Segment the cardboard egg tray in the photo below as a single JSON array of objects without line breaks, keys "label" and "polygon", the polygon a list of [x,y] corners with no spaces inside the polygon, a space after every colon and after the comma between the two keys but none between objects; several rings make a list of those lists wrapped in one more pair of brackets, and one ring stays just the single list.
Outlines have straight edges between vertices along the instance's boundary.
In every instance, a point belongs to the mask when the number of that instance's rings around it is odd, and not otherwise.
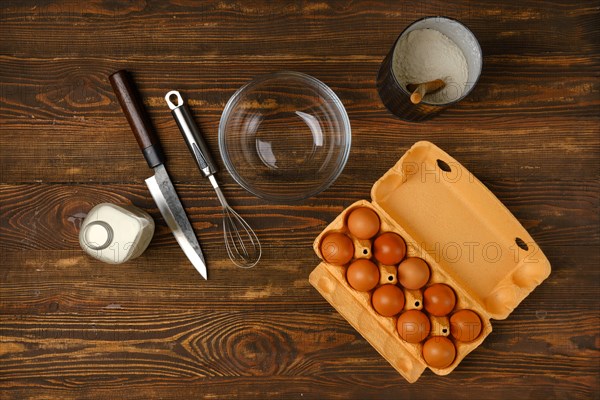
[{"label": "cardboard egg tray", "polygon": [[360,240],[353,237],[347,229],[346,222],[348,214],[357,207],[369,207],[377,213],[381,222],[379,234],[390,231],[399,234],[407,243],[407,257],[420,257],[430,265],[430,280],[422,290],[410,290],[403,288],[406,300],[404,310],[423,308],[422,291],[433,283],[445,283],[454,290],[457,300],[454,312],[463,309],[470,309],[476,312],[482,320],[482,332],[474,341],[467,343],[456,341],[450,334],[449,317],[430,317],[431,327],[430,336],[448,336],[456,346],[456,357],[449,367],[441,369],[429,367],[422,356],[422,343],[412,344],[401,339],[396,329],[397,317],[382,317],[371,306],[371,293],[359,292],[350,287],[345,276],[346,266],[333,265],[323,261],[310,274],[309,281],[336,310],[409,382],[415,382],[427,366],[437,375],[445,375],[454,370],[465,356],[479,346],[492,330],[490,319],[505,319],[532,290],[550,275],[550,264],[529,234],[508,210],[484,185],[459,163],[432,143],[421,141],[412,146],[397,163],[376,182],[371,191],[372,202],[361,200],[346,208],[314,241],[314,250],[322,260],[320,242],[330,232],[343,232],[353,240],[355,251],[353,261],[360,258],[371,259],[380,268],[380,284],[397,284],[396,266],[383,265],[372,258],[372,240]]}]

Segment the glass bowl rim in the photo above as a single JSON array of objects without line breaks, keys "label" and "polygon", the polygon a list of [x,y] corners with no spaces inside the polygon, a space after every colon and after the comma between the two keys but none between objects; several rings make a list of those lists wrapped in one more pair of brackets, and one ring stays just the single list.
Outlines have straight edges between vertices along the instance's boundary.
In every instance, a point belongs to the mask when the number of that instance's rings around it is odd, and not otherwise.
[{"label": "glass bowl rim", "polygon": [[[341,174],[348,160],[351,146],[351,129],[349,117],[342,102],[335,92],[327,85],[318,79],[310,75],[295,71],[284,70],[257,76],[253,78],[248,82],[239,88],[230,98],[225,106],[220,119],[218,130],[218,141],[220,153],[226,168],[230,174],[238,184],[252,194],[260,198],[270,201],[289,203],[301,201],[316,195],[330,187],[337,179]],[[241,177],[237,172],[227,153],[227,146],[225,138],[225,127],[235,105],[243,93],[264,82],[284,76],[291,76],[309,81],[312,85],[321,88],[334,102],[336,108],[340,114],[340,118],[342,125],[341,131],[346,133],[343,135],[346,139],[341,160],[337,165],[330,177],[319,186],[312,190],[297,196],[282,196],[272,195],[256,190]]]}]

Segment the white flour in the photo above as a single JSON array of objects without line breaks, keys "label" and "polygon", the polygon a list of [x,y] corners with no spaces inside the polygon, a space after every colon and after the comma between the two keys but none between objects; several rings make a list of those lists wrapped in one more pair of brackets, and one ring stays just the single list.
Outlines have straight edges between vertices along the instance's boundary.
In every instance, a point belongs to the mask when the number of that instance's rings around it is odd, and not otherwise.
[{"label": "white flour", "polygon": [[443,89],[431,94],[427,94],[423,99],[429,103],[438,104],[447,103],[457,99],[461,96],[465,89],[468,77],[468,69],[465,57],[460,48],[450,39],[445,35],[436,30],[430,29],[419,29],[408,33],[397,43],[393,56],[393,72],[400,84],[405,87],[410,83],[422,83],[442,78],[447,84]]}]

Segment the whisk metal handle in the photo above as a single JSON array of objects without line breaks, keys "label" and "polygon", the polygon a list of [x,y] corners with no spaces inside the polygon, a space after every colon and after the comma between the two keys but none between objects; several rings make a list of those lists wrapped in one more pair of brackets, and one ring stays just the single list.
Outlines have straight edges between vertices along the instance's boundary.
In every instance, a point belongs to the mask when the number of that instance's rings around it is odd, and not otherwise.
[{"label": "whisk metal handle", "polygon": [[[218,168],[212,157],[208,147],[193,118],[187,104],[185,104],[180,93],[174,90],[167,93],[165,99],[188,147],[194,158],[202,174],[206,177],[208,177],[218,172]],[[176,96],[178,101],[175,105],[171,100],[171,96]]]}]

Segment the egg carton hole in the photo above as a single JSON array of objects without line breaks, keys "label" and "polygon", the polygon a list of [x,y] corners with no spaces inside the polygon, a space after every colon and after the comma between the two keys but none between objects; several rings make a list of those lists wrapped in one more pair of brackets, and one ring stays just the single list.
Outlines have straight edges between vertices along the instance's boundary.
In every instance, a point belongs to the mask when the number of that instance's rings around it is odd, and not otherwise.
[{"label": "egg carton hole", "polygon": [[515,242],[517,245],[517,246],[526,251],[528,251],[528,246],[521,238],[517,237],[515,240]]},{"label": "egg carton hole", "polygon": [[440,169],[446,172],[451,172],[452,170],[450,166],[444,161],[439,159],[437,159],[437,164]]}]

